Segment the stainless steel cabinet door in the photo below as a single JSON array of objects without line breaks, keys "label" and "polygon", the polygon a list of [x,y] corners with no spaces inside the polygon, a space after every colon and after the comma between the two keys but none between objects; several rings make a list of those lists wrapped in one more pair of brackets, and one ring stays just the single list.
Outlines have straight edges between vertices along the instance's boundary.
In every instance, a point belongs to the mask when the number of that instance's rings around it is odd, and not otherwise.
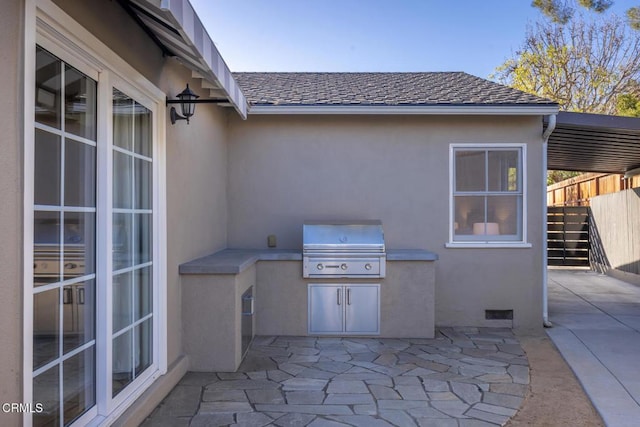
[{"label": "stainless steel cabinet door", "polygon": [[375,334],[379,333],[379,285],[349,285],[345,287],[345,332],[353,334]]},{"label": "stainless steel cabinet door", "polygon": [[309,285],[309,328],[309,333],[339,333],[343,331],[344,301],[344,287],[332,285]]}]

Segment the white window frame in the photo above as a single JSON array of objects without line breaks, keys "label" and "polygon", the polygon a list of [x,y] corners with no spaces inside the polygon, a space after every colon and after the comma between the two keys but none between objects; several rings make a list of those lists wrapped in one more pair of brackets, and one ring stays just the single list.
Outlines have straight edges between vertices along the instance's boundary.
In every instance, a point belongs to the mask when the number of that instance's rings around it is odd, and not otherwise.
[{"label": "white window frame", "polygon": [[[96,341],[107,345],[105,349],[96,352],[96,405],[79,418],[73,425],[110,425],[159,377],[167,372],[166,229],[166,158],[165,137],[166,121],[165,106],[166,94],[158,88],[49,0],[25,0],[24,65],[24,178],[23,275],[24,279],[23,362],[23,402],[31,403],[33,395],[33,241],[35,130],[34,104],[35,94],[35,57],[36,43],[98,82],[98,114],[97,186],[103,190],[97,197],[96,239],[97,259],[110,260],[96,265]],[[103,284],[111,280],[111,257],[106,254],[111,246],[112,156],[112,121],[111,112],[112,86],[120,89],[153,112],[153,272],[155,285],[153,299],[153,364],[131,384],[130,390],[111,398],[111,309],[111,287]],[[24,413],[23,426],[32,426],[32,414]],[[97,385],[107,385],[106,389]]]},{"label": "white window frame", "polygon": [[[531,248],[532,246],[527,239],[527,150],[527,145],[522,143],[456,143],[449,146],[449,202],[448,241],[445,245],[446,248]],[[460,241],[462,240],[454,240],[455,210],[454,196],[455,192],[455,152],[459,149],[488,150],[496,149],[503,150],[513,149],[521,151],[522,203],[522,212],[519,220],[521,221],[522,237],[518,240],[490,240],[492,239]]]}]

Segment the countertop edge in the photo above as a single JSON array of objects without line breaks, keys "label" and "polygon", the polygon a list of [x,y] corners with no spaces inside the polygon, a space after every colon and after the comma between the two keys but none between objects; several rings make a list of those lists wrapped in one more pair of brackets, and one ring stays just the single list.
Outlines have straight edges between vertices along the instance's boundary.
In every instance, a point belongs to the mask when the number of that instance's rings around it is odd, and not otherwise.
[{"label": "countertop edge", "polygon": [[[189,275],[228,274],[233,275],[241,273],[259,261],[302,261],[302,253],[297,250],[232,249],[224,249],[214,253],[179,265],[179,274],[184,275]],[[438,260],[438,255],[430,251],[418,249],[393,249],[387,251],[387,261],[434,261]]]}]

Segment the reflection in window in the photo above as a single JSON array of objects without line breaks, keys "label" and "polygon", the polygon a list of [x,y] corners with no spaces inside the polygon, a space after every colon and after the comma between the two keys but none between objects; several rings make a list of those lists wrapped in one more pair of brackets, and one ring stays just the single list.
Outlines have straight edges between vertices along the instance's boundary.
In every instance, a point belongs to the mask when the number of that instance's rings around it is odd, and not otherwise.
[{"label": "reflection in window", "polygon": [[43,403],[44,411],[33,416],[33,425],[66,425],[95,405],[95,341],[96,187],[96,82],[39,47],[36,52],[35,144],[33,251],[33,403]]},{"label": "reflection in window", "polygon": [[61,105],[61,74],[62,62],[53,55],[38,46],[36,50],[35,115],[36,122],[50,126],[57,129],[60,129]]}]

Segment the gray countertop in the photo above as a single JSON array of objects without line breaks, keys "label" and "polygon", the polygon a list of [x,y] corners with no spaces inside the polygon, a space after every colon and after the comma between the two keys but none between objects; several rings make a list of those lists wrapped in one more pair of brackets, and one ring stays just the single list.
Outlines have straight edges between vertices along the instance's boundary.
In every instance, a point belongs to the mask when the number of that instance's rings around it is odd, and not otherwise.
[{"label": "gray countertop", "polygon": [[[207,256],[196,259],[180,265],[179,270],[179,274],[237,274],[243,271],[259,261],[302,261],[302,252],[297,250],[260,249],[225,249]],[[387,261],[437,261],[438,255],[430,251],[418,249],[393,249],[387,251]]]}]

